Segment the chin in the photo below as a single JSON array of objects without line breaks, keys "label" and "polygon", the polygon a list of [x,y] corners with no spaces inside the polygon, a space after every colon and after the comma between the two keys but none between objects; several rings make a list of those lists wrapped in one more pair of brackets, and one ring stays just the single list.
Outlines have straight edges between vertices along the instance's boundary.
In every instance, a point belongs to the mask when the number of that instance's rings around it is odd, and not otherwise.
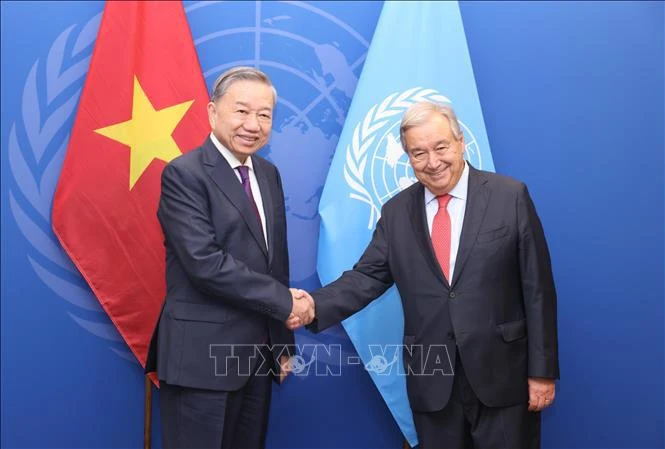
[{"label": "chin", "polygon": [[447,180],[444,182],[440,180],[439,181],[431,183],[432,188],[430,189],[434,192],[435,190],[439,192],[443,191],[447,191],[450,187],[450,182]]},{"label": "chin", "polygon": [[248,156],[250,156],[255,153],[259,150],[259,147],[255,147],[249,148],[244,147],[237,150],[241,154]]}]

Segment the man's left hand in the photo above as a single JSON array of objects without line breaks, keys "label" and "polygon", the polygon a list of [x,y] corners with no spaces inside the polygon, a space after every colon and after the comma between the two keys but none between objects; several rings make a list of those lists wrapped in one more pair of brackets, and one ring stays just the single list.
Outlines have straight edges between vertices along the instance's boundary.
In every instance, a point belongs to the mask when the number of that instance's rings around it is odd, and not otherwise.
[{"label": "man's left hand", "polygon": [[529,404],[528,411],[538,412],[549,406],[554,402],[555,394],[555,383],[554,379],[533,377],[528,378],[529,398]]},{"label": "man's left hand", "polygon": [[279,378],[280,384],[283,383],[286,378],[292,370],[291,357],[286,355],[282,355],[279,360],[280,366],[280,373]]}]

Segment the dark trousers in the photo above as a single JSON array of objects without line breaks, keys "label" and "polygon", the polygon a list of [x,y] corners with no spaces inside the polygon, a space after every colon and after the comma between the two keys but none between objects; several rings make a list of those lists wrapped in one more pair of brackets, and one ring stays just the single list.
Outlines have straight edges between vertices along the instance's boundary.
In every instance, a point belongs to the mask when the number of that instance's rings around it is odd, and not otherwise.
[{"label": "dark trousers", "polygon": [[[160,411],[162,430],[162,444],[165,449],[203,448],[210,449],[264,449],[272,387],[272,375],[267,374],[270,369],[266,367],[265,372],[255,372],[245,386],[239,390],[229,392],[206,390],[171,385],[161,382],[160,387]],[[268,354],[266,360],[271,360],[272,355]]]},{"label": "dark trousers", "polygon": [[540,413],[529,412],[527,403],[506,407],[487,407],[480,402],[467,380],[460,358],[456,356],[453,389],[447,405],[440,411],[424,413],[413,412],[414,421],[419,440],[419,449],[464,449],[468,448],[481,449],[538,449],[540,445]]}]

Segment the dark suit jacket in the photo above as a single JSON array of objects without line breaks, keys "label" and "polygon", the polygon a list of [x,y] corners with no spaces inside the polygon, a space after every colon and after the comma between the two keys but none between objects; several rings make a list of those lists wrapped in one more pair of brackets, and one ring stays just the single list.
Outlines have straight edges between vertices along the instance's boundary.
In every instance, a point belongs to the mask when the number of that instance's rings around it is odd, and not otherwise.
[{"label": "dark suit jacket", "polygon": [[401,296],[405,320],[404,357],[407,373],[407,389],[412,409],[418,412],[441,410],[448,402],[453,382],[450,368],[458,350],[468,379],[479,399],[487,406],[495,407],[526,403],[528,396],[527,377],[557,378],[559,374],[557,340],[556,297],[548,251],[542,227],[525,185],[510,178],[470,168],[466,210],[452,282],[446,280],[436,260],[427,226],[423,185],[418,183],[397,195],[385,204],[371,242],[352,271],[347,271],[337,280],[313,294],[316,304],[315,330],[321,330],[339,322],[364,307],[395,283]]},{"label": "dark suit jacket", "polygon": [[273,352],[276,359],[282,352],[284,345],[294,345],[293,333],[287,330],[284,324],[292,309],[292,299],[288,289],[289,269],[284,199],[279,173],[276,167],[257,155],[252,156],[253,165],[260,189],[266,218],[268,249],[265,244],[261,227],[240,182],[228,163],[208,137],[201,147],[173,160],[164,168],[158,215],[165,237],[167,294],[158,325],[153,336],[146,371],[157,370],[159,379],[173,385],[216,390],[231,391],[243,387],[258,363],[263,363],[252,345],[269,342],[276,346]]}]

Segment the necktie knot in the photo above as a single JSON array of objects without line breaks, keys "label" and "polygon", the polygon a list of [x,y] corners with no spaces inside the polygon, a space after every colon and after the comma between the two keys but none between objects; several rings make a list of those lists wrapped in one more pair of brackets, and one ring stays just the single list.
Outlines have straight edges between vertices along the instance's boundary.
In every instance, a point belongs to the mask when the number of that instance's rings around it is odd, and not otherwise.
[{"label": "necktie knot", "polygon": [[259,224],[259,227],[262,231],[262,223],[261,216],[254,198],[252,190],[251,183],[249,176],[249,166],[241,165],[236,167],[240,175],[242,187],[246,194],[250,204],[255,214]]},{"label": "necktie knot", "polygon": [[445,209],[450,201],[452,197],[450,194],[445,194],[437,197],[439,208],[440,209]]},{"label": "necktie knot", "polygon": [[249,178],[249,167],[244,165],[242,165],[237,167],[238,170],[240,174],[241,180],[242,183],[245,184]]}]

